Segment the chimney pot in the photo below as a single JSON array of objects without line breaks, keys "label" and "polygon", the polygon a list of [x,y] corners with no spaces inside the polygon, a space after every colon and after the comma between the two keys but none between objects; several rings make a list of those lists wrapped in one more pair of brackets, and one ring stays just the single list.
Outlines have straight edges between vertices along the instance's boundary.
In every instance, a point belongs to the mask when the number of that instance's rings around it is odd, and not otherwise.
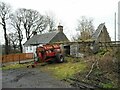
[{"label": "chimney pot", "polygon": [[58,27],[58,31],[61,32],[63,32],[63,26],[59,25]]}]

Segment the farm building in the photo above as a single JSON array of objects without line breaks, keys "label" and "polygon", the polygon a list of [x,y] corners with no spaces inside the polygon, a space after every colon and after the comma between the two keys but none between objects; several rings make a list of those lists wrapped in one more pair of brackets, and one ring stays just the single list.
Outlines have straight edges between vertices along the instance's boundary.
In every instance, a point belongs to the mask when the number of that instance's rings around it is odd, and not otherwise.
[{"label": "farm building", "polygon": [[88,41],[74,42],[76,43],[72,42],[69,42],[68,38],[66,36],[63,32],[63,26],[58,26],[58,30],[53,32],[43,34],[39,35],[38,36],[35,32],[34,36],[24,43],[24,53],[30,53],[30,52],[34,53],[36,49],[37,46],[44,44],[58,42],[62,42],[64,41],[69,43],[63,43],[64,48],[65,52],[65,54],[66,54],[77,57],[81,57],[85,56],[82,54],[86,52],[88,53],[88,52],[92,53],[90,52],[96,53],[99,49],[99,42],[110,42],[111,40],[109,34],[105,25],[105,23],[101,23],[93,34],[91,40],[92,41]]},{"label": "farm building", "polygon": [[70,55],[77,57],[83,57],[83,53],[88,52],[92,53],[90,52],[96,53],[99,49],[99,42],[110,42],[111,40],[111,39],[108,32],[106,27],[105,24],[106,23],[101,23],[93,34],[91,40],[92,41],[83,41],[85,42],[82,41],[78,43],[70,45]]},{"label": "farm building", "polygon": [[34,53],[36,51],[36,47],[40,45],[51,43],[65,41],[69,41],[65,34],[63,32],[63,26],[59,25],[58,28],[58,30],[56,31],[43,34],[37,35],[37,33],[34,34],[29,40],[24,43],[24,53],[30,53],[30,52]]},{"label": "farm building", "polygon": [[105,24],[106,23],[101,23],[96,30],[92,36],[92,39],[96,42],[110,42],[111,40],[111,39],[108,32],[106,27]]}]

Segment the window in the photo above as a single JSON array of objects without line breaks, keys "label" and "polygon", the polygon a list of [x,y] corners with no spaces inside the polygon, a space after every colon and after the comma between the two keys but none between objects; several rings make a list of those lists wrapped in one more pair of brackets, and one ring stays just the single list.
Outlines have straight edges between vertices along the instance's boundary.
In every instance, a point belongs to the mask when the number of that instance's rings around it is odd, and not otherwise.
[{"label": "window", "polygon": [[32,46],[30,46],[30,50],[32,50]]},{"label": "window", "polygon": [[26,50],[28,50],[28,47],[26,47]]}]

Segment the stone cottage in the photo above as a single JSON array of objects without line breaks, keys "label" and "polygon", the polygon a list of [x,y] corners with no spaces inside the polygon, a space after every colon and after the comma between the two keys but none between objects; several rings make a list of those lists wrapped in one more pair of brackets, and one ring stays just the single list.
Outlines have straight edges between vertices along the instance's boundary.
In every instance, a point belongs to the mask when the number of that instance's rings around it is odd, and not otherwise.
[{"label": "stone cottage", "polygon": [[43,34],[37,35],[37,33],[34,33],[34,34],[29,40],[24,43],[24,51],[23,49],[24,53],[34,53],[36,51],[36,47],[40,45],[51,43],[58,42],[59,42],[63,41],[61,42],[65,41],[69,41],[65,34],[63,32],[63,26],[59,25],[57,30],[56,31]]},{"label": "stone cottage", "polygon": [[[99,48],[99,42],[110,42],[111,40],[111,39],[108,32],[106,27],[105,24],[106,23],[101,23],[93,34],[91,40],[92,41],[82,41],[78,43],[70,45],[70,55],[77,57],[81,57],[82,56],[83,58],[83,54],[85,51],[86,53],[85,49],[86,51],[87,49],[87,52],[93,52],[94,53],[98,52]],[[84,52],[81,51],[81,49],[84,49],[84,51]]]}]

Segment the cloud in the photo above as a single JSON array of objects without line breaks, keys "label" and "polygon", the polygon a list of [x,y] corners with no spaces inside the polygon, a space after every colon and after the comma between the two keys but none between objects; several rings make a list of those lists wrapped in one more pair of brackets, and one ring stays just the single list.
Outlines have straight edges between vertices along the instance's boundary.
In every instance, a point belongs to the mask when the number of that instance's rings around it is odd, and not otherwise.
[{"label": "cloud", "polygon": [[[54,12],[57,18],[58,23],[61,22],[65,25],[65,31],[64,31],[70,38],[70,35],[74,35],[76,33],[75,29],[77,25],[77,19],[78,19],[82,16],[92,17],[94,20],[94,24],[96,28],[101,23],[106,22],[107,27],[110,34],[113,39],[114,37],[113,33],[114,25],[114,12],[117,12],[117,8],[118,2],[120,0],[23,0],[25,1],[19,0],[6,0],[4,1],[10,3],[13,7],[14,9],[21,8],[29,8],[37,10],[42,14],[45,14],[45,12],[50,11]],[[68,34],[68,31],[72,31],[70,32]]]}]

